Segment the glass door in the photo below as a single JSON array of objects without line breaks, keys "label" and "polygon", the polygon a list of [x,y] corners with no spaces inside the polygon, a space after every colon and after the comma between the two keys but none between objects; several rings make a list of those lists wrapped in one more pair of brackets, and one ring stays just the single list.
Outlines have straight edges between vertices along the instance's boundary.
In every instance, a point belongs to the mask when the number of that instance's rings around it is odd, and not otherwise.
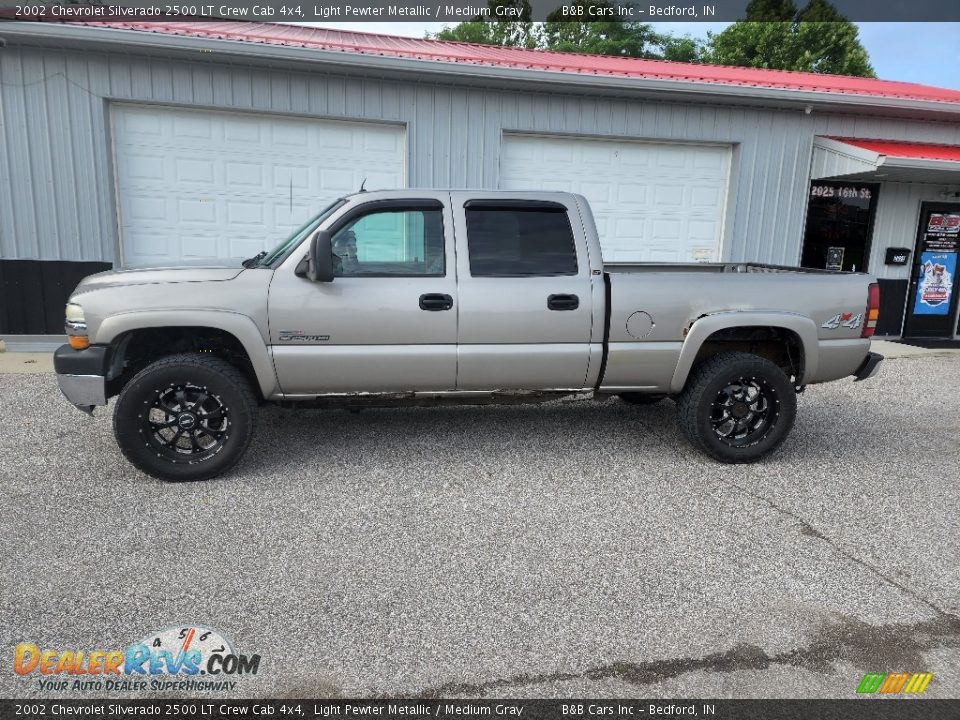
[{"label": "glass door", "polygon": [[960,235],[960,205],[922,203],[913,268],[908,293],[904,337],[952,337],[956,326],[957,264]]}]

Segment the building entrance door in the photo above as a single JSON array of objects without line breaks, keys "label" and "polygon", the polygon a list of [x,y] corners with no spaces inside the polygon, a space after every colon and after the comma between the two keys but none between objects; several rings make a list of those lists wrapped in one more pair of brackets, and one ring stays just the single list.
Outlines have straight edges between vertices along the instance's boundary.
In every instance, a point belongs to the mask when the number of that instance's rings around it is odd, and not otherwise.
[{"label": "building entrance door", "polygon": [[913,268],[907,296],[907,306],[904,330],[904,337],[931,337],[936,338],[953,337],[956,326],[956,316],[958,281],[957,270],[960,247],[960,204],[922,203]]}]

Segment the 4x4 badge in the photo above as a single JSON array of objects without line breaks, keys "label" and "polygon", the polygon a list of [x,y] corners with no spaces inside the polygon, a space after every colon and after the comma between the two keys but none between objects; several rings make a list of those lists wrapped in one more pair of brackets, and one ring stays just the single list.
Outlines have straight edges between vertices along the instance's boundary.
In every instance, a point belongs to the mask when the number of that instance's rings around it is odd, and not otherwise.
[{"label": "4x4 badge", "polygon": [[835,315],[820,326],[825,329],[835,329],[842,326],[843,327],[854,329],[859,328],[862,323],[863,313],[859,313],[855,314],[848,312]]}]

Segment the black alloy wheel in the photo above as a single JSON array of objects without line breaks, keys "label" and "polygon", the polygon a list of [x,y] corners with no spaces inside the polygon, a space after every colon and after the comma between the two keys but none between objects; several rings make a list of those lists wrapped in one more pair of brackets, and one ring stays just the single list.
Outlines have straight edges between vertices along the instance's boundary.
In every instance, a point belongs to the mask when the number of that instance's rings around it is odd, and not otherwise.
[{"label": "black alloy wheel", "polygon": [[182,383],[157,391],[153,399],[138,416],[140,433],[144,440],[160,453],[175,463],[196,463],[207,459],[221,451],[229,438],[230,428],[230,413],[222,398],[205,387]]},{"label": "black alloy wheel", "polygon": [[745,352],[722,352],[705,360],[692,370],[684,389],[677,399],[678,420],[682,430],[693,445],[715,459],[728,463],[747,463],[760,459],[775,450],[787,437],[794,424],[796,412],[796,392],[792,382],[783,371],[768,359]]},{"label": "black alloy wheel", "polygon": [[166,357],[151,364],[129,381],[119,396],[114,416],[114,432],[118,445],[126,458],[135,466],[151,476],[170,481],[204,480],[220,475],[234,466],[244,454],[252,438],[257,414],[257,398],[245,374],[223,359],[208,355],[181,354]]},{"label": "black alloy wheel", "polygon": [[711,413],[711,423],[719,439],[732,447],[746,447],[762,441],[764,437],[776,427],[776,421],[780,411],[780,402],[776,393],[771,391],[766,380],[752,376],[747,378],[741,377],[722,388],[713,402]]}]

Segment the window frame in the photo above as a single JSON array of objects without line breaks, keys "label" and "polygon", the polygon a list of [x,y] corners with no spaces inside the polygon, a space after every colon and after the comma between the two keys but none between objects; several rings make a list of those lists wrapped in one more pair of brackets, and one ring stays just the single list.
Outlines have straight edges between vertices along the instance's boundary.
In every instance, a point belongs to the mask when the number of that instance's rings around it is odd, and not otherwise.
[{"label": "window frame", "polygon": [[[571,211],[565,204],[547,200],[533,200],[486,198],[467,199],[463,204],[464,214],[464,226],[466,233],[466,262],[470,277],[478,279],[487,278],[495,279],[500,278],[550,278],[577,277],[581,275],[581,261],[574,224],[571,220]],[[535,211],[563,214],[567,224],[574,263],[573,272],[510,273],[482,274],[478,275],[474,273],[471,254],[471,247],[469,213],[474,210],[487,211]]]},{"label": "window frame", "polygon": [[328,229],[331,238],[350,224],[368,215],[384,210],[396,212],[411,211],[441,211],[441,227],[443,234],[443,270],[439,273],[369,273],[343,275],[336,275],[336,279],[347,278],[442,278],[447,277],[449,268],[447,246],[447,230],[444,216],[445,204],[440,200],[433,198],[418,198],[414,199],[400,198],[394,198],[369,201],[356,206],[339,218]]},{"label": "window frame", "polygon": [[[835,189],[844,187],[857,186],[870,189],[871,195],[869,201],[867,221],[865,227],[865,239],[863,249],[863,266],[855,272],[871,273],[869,268],[871,264],[874,240],[875,222],[879,205],[879,196],[882,189],[882,183],[868,180],[831,180],[810,180],[807,186],[807,192],[803,232],[801,239],[799,254],[796,265],[805,269],[824,270],[824,268],[814,267],[803,264],[807,248],[807,235],[810,228],[810,212],[815,200],[821,200],[821,196],[814,198],[812,194],[814,186],[829,186]],[[834,197],[835,201],[842,204],[844,197]],[[851,272],[843,270],[838,272]]]}]

